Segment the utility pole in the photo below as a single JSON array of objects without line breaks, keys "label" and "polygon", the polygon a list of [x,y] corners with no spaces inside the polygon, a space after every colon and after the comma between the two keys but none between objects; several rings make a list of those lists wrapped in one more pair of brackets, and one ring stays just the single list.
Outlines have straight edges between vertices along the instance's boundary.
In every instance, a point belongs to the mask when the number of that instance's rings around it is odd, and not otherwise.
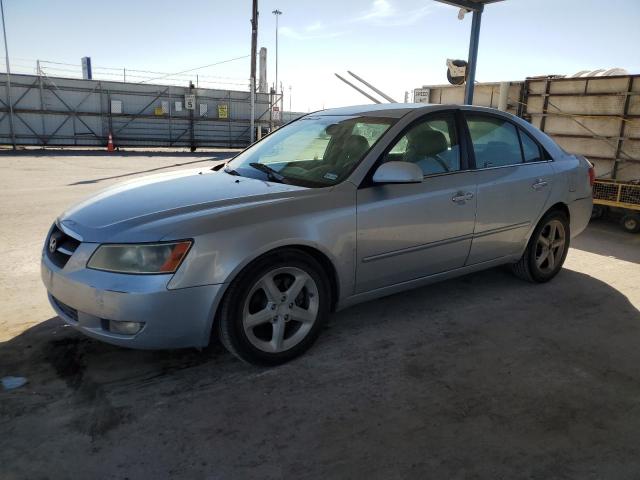
[{"label": "utility pole", "polygon": [[12,146],[13,150],[16,150],[16,143],[14,125],[13,110],[13,106],[11,94],[11,78],[9,57],[6,33],[5,22],[4,10],[3,6],[3,2],[4,1],[0,0],[0,10],[2,18],[2,25],[4,41],[6,61],[6,68],[7,82],[6,87],[9,110],[10,132],[12,140]]},{"label": "utility pole", "polygon": [[292,110],[292,87],[290,84],[289,89],[289,112],[293,111]]},{"label": "utility pole", "polygon": [[271,12],[275,15],[276,19],[276,58],[275,79],[275,88],[277,89],[279,84],[278,83],[278,19],[279,17],[282,13],[283,12],[277,9],[276,9]]},{"label": "utility pole", "polygon": [[258,0],[253,0],[252,15],[251,23],[252,27],[251,50],[251,63],[250,86],[250,101],[251,107],[250,130],[250,141],[252,144],[255,140],[255,105],[256,83],[257,38],[258,32]]}]

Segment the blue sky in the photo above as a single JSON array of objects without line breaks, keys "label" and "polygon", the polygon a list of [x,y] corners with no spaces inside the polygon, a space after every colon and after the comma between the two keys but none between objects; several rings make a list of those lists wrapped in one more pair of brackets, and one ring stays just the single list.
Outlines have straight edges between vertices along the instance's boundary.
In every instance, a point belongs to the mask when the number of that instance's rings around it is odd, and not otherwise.
[{"label": "blue sky", "polygon": [[[446,58],[467,58],[471,14],[462,21],[457,20],[457,9],[428,0],[326,0],[322,1],[260,0],[259,45],[269,49],[269,82],[274,81],[275,49],[275,21],[271,11],[275,8],[281,9],[279,77],[285,87],[285,109],[289,105],[288,92],[291,85],[293,110],[301,111],[366,102],[364,98],[336,79],[332,73],[352,70],[402,102],[404,91],[426,84],[446,83]],[[9,48],[14,72],[34,72],[36,59],[78,64],[81,56],[91,56],[94,66],[169,72],[175,72],[249,54],[251,0],[171,0],[111,0],[107,2],[83,0],[4,0]],[[487,6],[483,15],[477,81],[519,80],[527,76],[549,74],[571,74],[584,69],[622,67],[633,73],[640,73],[640,0],[508,0]],[[198,71],[203,78],[225,83],[230,88],[242,88],[249,80],[249,58]],[[71,66],[45,64],[51,75],[68,73],[54,68],[74,70]],[[102,70],[113,75],[119,75],[118,70]]]}]

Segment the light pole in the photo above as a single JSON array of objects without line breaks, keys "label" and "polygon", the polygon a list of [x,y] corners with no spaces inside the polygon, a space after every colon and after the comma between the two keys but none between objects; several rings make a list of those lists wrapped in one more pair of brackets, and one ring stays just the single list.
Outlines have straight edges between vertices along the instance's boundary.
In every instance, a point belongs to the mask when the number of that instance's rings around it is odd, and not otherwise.
[{"label": "light pole", "polygon": [[14,151],[16,148],[15,133],[13,119],[13,107],[11,93],[11,78],[9,58],[5,25],[5,21],[3,4],[2,0],[0,0],[0,11],[2,19],[2,25],[4,41],[6,59],[7,91],[7,98],[9,109],[10,132],[12,140],[12,147]]},{"label": "light pole", "polygon": [[277,9],[276,9],[271,12],[275,15],[276,21],[276,58],[275,79],[275,85],[276,93],[277,95],[278,83],[278,19],[279,17],[282,13],[283,12]]}]

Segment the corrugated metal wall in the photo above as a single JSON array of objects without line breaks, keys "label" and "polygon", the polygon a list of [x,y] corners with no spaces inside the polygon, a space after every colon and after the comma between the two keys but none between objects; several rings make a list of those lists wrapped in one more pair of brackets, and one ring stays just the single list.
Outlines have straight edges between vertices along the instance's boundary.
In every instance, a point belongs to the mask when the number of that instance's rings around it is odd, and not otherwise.
[{"label": "corrugated metal wall", "polygon": [[[574,78],[530,78],[520,82],[510,82],[508,100],[508,111],[526,119],[552,137],[566,151],[584,155],[595,164],[597,175],[602,178],[615,178],[621,180],[640,180],[640,75],[628,75],[626,76]],[[454,104],[463,102],[464,86],[424,86],[430,89],[429,101],[433,103]],[[500,83],[486,83],[475,86],[474,105],[498,107]]]},{"label": "corrugated metal wall", "polygon": [[[128,83],[85,80],[29,75],[11,75],[11,84],[15,141],[17,145],[64,146],[105,146],[110,131],[117,146],[152,146],[239,147],[248,145],[250,140],[250,92]],[[9,109],[7,100],[6,75],[1,75],[0,80],[0,144],[11,144]],[[269,124],[269,94],[256,94],[255,112],[259,123],[267,128]],[[185,105],[185,94],[196,95],[195,110],[186,110]],[[121,102],[121,111],[112,110],[113,102]],[[224,119],[225,106],[228,115]]]}]

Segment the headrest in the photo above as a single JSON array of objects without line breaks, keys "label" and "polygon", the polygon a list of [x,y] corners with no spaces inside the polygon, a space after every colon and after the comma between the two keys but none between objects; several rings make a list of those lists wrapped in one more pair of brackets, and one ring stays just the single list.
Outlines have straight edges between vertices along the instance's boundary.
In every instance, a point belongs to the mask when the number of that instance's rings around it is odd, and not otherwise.
[{"label": "headrest", "polygon": [[364,136],[360,135],[350,135],[346,140],[344,144],[344,150],[345,156],[350,160],[355,160],[360,158],[369,148],[369,144],[367,140]]},{"label": "headrest", "polygon": [[442,132],[435,130],[428,130],[424,129],[409,133],[407,150],[412,152],[413,155],[429,156],[433,156],[441,153],[447,150],[448,144],[445,136]]}]

